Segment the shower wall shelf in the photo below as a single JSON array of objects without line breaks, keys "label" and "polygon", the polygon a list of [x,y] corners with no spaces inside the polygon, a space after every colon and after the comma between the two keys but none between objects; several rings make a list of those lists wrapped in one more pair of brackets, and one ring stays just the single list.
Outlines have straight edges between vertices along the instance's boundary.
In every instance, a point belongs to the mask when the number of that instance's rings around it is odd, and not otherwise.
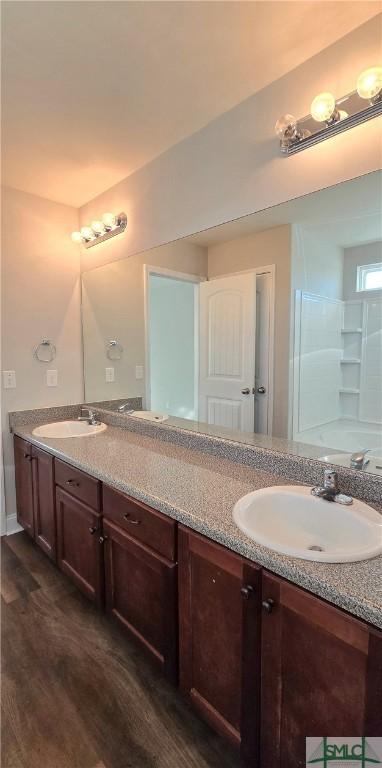
[{"label": "shower wall shelf", "polygon": [[343,328],[341,331],[342,334],[362,333],[362,328]]},{"label": "shower wall shelf", "polygon": [[341,393],[339,394],[345,394],[358,395],[360,394],[360,390],[359,389],[347,388],[340,388],[339,392]]},{"label": "shower wall shelf", "polygon": [[362,361],[358,358],[350,358],[346,359],[341,359],[340,362],[342,364],[360,364],[361,362]]}]

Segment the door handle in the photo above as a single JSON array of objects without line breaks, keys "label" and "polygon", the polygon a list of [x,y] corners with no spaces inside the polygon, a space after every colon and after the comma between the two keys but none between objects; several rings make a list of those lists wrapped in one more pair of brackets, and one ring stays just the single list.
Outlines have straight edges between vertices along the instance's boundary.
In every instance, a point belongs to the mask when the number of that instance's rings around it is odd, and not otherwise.
[{"label": "door handle", "polygon": [[259,386],[257,389],[257,393],[260,394],[265,394],[266,392],[266,388],[263,386]]},{"label": "door handle", "polygon": [[241,391],[242,394],[245,395],[249,395],[250,393],[250,388],[246,387],[248,388],[243,388]]}]

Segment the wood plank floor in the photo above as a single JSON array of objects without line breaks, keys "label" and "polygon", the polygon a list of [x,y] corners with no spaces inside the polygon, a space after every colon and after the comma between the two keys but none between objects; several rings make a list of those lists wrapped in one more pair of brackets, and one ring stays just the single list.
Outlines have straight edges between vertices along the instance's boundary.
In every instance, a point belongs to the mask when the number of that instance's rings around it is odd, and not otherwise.
[{"label": "wood plank floor", "polygon": [[239,757],[196,716],[177,690],[166,682],[139,649],[126,640],[118,628],[79,594],[71,584],[23,532],[2,539],[2,704],[2,768],[239,768]]}]

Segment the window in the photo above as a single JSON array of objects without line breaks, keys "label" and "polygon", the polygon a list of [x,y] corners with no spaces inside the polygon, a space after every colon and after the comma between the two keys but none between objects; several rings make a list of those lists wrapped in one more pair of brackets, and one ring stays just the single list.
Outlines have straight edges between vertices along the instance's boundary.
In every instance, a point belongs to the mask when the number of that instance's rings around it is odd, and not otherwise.
[{"label": "window", "polygon": [[357,267],[357,292],[363,291],[382,290],[382,262],[379,263],[363,265]]}]

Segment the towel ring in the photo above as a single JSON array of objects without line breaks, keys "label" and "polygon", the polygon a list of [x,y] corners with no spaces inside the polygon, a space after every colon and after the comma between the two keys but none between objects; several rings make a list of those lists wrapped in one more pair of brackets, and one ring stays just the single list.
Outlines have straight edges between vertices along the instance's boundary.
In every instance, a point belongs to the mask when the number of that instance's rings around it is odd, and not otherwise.
[{"label": "towel ring", "polygon": [[107,342],[107,348],[106,353],[107,357],[111,360],[119,360],[122,358],[123,350],[123,346],[116,340],[111,340]]},{"label": "towel ring", "polygon": [[36,359],[41,362],[46,362],[48,363],[53,361],[56,355],[56,348],[52,341],[47,339],[43,339],[34,349],[33,353]]}]

